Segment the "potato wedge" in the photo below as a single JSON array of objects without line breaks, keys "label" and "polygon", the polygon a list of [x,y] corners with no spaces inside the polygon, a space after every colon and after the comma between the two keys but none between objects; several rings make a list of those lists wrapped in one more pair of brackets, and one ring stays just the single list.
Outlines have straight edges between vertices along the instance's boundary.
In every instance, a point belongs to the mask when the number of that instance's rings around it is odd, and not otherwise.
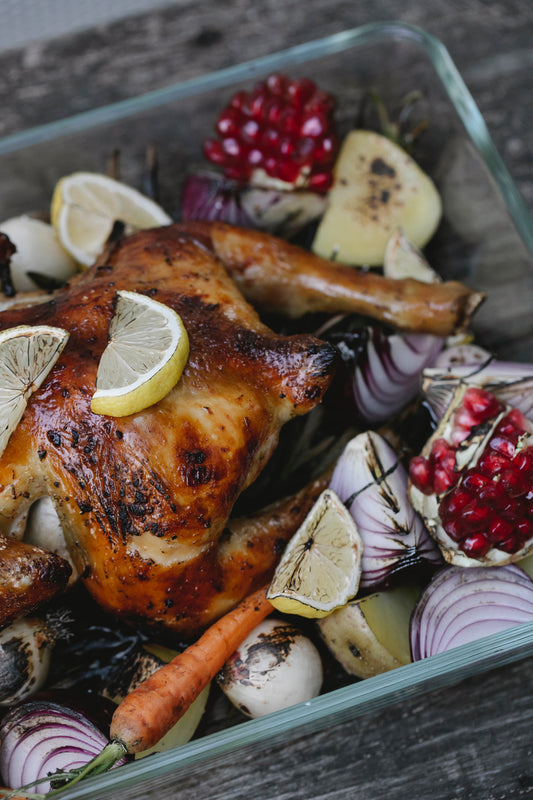
[{"label": "potato wedge", "polygon": [[431,179],[403,149],[382,135],[371,131],[354,130],[345,138],[334,169],[334,182],[329,194],[327,209],[318,227],[312,247],[314,252],[325,258],[347,264],[373,266],[382,266],[388,241],[398,227],[402,227],[408,239],[417,247],[422,248],[434,234],[442,214],[441,197]]},{"label": "potato wedge", "polygon": [[393,669],[411,662],[409,639],[409,621],[419,595],[419,590],[412,586],[402,586],[377,592],[364,598],[354,600],[326,617],[316,621],[321,636],[331,653],[347,672],[361,678],[367,678]]}]

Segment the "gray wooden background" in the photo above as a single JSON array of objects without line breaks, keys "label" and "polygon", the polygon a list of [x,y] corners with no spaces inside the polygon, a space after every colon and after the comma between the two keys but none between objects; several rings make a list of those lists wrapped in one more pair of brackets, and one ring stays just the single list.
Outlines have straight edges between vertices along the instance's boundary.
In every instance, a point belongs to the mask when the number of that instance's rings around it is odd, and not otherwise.
[{"label": "gray wooden background", "polygon": [[[313,0],[197,0],[183,1],[167,7],[62,36],[52,41],[34,40],[22,48],[0,51],[0,136],[200,74],[371,21],[399,19],[420,25],[444,41],[484,115],[497,146],[530,209],[533,209],[533,4],[528,0]],[[215,800],[314,800],[321,797],[330,800],[490,800],[533,798],[533,659],[529,659],[362,718],[311,735],[295,736],[292,742],[236,757],[121,793],[116,797]]]}]

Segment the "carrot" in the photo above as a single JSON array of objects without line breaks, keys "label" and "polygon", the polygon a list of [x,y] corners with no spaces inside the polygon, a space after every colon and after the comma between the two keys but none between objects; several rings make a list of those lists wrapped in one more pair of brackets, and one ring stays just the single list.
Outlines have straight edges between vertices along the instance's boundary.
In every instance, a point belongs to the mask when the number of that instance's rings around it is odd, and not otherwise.
[{"label": "carrot", "polygon": [[171,661],[159,669],[126,696],[114,712],[110,730],[110,740],[103,750],[88,763],[61,775],[65,782],[45,795],[26,794],[24,790],[34,787],[35,783],[13,790],[5,790],[0,786],[0,800],[24,800],[28,798],[49,798],[54,797],[87,777],[97,775],[110,769],[126,754],[138,753],[155,745],[183,715],[200,693],[215,676],[239,645],[258,624],[274,610],[266,596],[268,585],[247,597],[232,610],[212,625],[199,639]]},{"label": "carrot", "polygon": [[267,586],[262,589],[248,596],[232,610],[212,625],[200,638],[167,664],[160,668],[124,698],[114,713],[110,730],[111,741],[120,743],[129,754],[137,753],[154,746],[181,717],[200,693],[215,676],[239,645],[258,624],[273,611],[273,607],[266,598]]}]

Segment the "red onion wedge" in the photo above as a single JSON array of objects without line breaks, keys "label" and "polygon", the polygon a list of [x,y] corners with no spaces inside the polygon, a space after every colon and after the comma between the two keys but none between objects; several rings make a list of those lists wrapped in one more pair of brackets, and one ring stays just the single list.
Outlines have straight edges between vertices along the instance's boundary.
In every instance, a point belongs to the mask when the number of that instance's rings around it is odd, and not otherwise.
[{"label": "red onion wedge", "polygon": [[421,519],[411,506],[407,496],[408,477],[406,471],[393,450],[385,440],[375,432],[366,432],[355,437],[350,441],[338,460],[331,479],[330,486],[345,504],[355,521],[363,541],[362,573],[360,583],[361,588],[373,587],[384,583],[393,574],[401,570],[428,562],[432,564],[442,564],[442,558],[436,545],[429,535]]},{"label": "red onion wedge", "polygon": [[494,568],[476,567],[448,567],[439,572],[426,587],[412,615],[410,627],[410,639],[413,662],[481,638],[533,619],[533,582],[525,572],[514,564]]},{"label": "red onion wedge", "polygon": [[211,221],[219,220],[234,225],[254,228],[287,238],[295,235],[309,223],[317,219],[324,212],[327,202],[325,196],[312,191],[298,190],[282,190],[278,188],[265,188],[242,184],[210,171],[199,171],[188,176],[184,183],[181,199],[181,213],[184,220],[201,219]]},{"label": "red onion wedge", "polygon": [[[38,699],[15,706],[3,719],[0,725],[0,770],[4,783],[13,789],[31,786],[31,792],[45,793],[51,790],[51,778],[55,772],[60,780],[60,774],[83,768],[108,745],[108,738],[87,716],[76,708],[48,700]],[[123,759],[116,764],[125,763]]]},{"label": "red onion wedge", "polygon": [[422,371],[431,365],[443,346],[444,339],[428,334],[402,334],[398,333],[386,334],[380,328],[366,327],[354,333],[337,335],[331,339],[339,350],[348,374],[358,416],[367,423],[378,423],[386,420],[398,413],[415,397],[419,390]]},{"label": "red onion wedge", "polygon": [[221,221],[238,226],[251,227],[251,219],[243,208],[241,202],[241,194],[237,183],[224,178],[216,173],[202,171],[188,175],[183,185],[181,200],[181,211],[183,220],[192,220]]}]

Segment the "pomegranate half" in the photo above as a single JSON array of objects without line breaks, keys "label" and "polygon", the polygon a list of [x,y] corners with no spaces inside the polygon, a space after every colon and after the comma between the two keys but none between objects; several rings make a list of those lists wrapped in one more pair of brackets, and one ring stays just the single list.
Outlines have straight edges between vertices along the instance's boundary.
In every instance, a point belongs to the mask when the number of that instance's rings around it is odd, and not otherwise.
[{"label": "pomegranate half", "polygon": [[437,428],[420,455],[410,461],[409,497],[414,507],[422,516],[430,533],[437,542],[446,561],[459,566],[497,566],[517,561],[525,555],[533,545],[533,425],[519,410],[508,405],[483,388],[461,385],[456,388],[454,397]]}]

